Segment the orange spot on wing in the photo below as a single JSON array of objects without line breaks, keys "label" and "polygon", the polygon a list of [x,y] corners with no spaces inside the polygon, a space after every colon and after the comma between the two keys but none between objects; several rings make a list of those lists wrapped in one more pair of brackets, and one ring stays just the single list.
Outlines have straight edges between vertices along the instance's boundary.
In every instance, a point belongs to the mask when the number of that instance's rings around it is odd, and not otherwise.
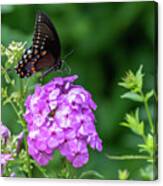
[{"label": "orange spot on wing", "polygon": [[32,73],[36,72],[35,67],[32,67],[31,69]]},{"label": "orange spot on wing", "polygon": [[28,58],[31,59],[32,57],[32,55],[29,55]]},{"label": "orange spot on wing", "polygon": [[37,54],[38,52],[38,50],[36,50],[35,49],[34,54]]},{"label": "orange spot on wing", "polygon": [[22,72],[19,74],[23,77],[24,76],[24,72]]},{"label": "orange spot on wing", "polygon": [[42,51],[41,54],[43,56],[47,54],[47,51]]}]

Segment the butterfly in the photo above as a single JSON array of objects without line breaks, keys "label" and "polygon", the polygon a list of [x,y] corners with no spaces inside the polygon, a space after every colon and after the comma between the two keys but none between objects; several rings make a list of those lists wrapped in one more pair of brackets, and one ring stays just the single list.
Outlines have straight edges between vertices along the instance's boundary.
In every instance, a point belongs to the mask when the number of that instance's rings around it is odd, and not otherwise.
[{"label": "butterfly", "polygon": [[32,46],[27,49],[26,50],[22,56],[21,60],[19,61],[17,66],[15,69],[17,73],[21,78],[28,77],[39,71],[43,71],[42,77],[46,76],[48,73],[54,70],[55,71],[61,68],[62,63],[61,56],[61,47],[59,38],[56,30],[48,16],[44,13],[43,12],[39,12],[36,16],[35,27]]}]

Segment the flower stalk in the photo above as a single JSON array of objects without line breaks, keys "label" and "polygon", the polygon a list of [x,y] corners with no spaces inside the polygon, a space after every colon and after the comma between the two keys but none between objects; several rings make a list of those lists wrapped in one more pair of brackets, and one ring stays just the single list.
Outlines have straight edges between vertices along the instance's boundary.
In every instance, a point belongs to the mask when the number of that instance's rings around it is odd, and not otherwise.
[{"label": "flower stalk", "polygon": [[150,128],[152,134],[154,134],[155,130],[154,129],[154,124],[153,123],[151,114],[149,109],[148,100],[145,98],[143,92],[142,95],[144,98],[144,104],[147,115]]}]

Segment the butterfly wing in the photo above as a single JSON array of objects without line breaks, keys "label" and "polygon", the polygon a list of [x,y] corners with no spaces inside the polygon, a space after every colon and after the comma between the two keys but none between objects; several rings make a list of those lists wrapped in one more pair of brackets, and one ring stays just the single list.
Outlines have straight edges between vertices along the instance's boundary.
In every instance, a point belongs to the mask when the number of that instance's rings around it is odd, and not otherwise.
[{"label": "butterfly wing", "polygon": [[61,62],[60,58],[61,48],[59,38],[55,29],[52,23],[46,14],[45,14],[41,12],[37,14],[36,18],[34,35],[33,40],[33,45],[25,51],[25,52],[22,57],[21,62],[20,60],[16,69],[17,72],[22,78],[25,77],[31,76],[33,73],[38,71],[47,69],[54,66],[54,70],[60,68]]},{"label": "butterfly wing", "polygon": [[52,23],[46,14],[42,13],[38,13],[36,17],[35,30],[34,36],[33,39],[33,47],[36,48],[42,47],[41,50],[44,47],[48,48],[52,53],[52,54],[55,58],[59,58],[60,56],[60,52],[61,48],[59,38],[55,28],[54,27]]}]

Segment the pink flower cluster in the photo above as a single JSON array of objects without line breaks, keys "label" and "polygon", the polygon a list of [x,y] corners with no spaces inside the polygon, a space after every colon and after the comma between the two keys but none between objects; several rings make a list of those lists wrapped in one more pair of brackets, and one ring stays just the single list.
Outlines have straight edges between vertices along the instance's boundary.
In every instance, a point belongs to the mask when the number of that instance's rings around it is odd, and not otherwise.
[{"label": "pink flower cluster", "polygon": [[1,123],[0,124],[0,129],[1,139],[2,143],[1,141],[2,144],[6,144],[8,139],[9,139],[9,138],[11,134],[9,130],[6,126]]},{"label": "pink flower cluster", "polygon": [[[6,126],[1,123],[0,124],[0,128],[1,140],[1,144],[2,146],[6,146],[6,144],[9,139],[11,134],[9,130]],[[1,167],[0,172],[0,176],[4,175],[3,174],[3,170],[6,165],[8,162],[8,161],[13,160],[12,154],[6,153],[2,153],[1,151],[0,156],[0,165]]]},{"label": "pink flower cluster", "polygon": [[102,142],[98,135],[94,124],[95,120],[94,113],[91,111],[96,109],[96,105],[93,101],[89,92],[85,90],[82,86],[74,85],[73,83],[77,78],[77,75],[72,76],[63,78],[59,77],[55,78],[44,86],[37,86],[33,95],[28,96],[25,104],[26,110],[24,117],[28,125],[28,131],[29,131],[27,140],[29,149],[29,154],[41,165],[47,165],[52,158],[54,150],[59,150],[61,154],[67,158],[71,162],[73,166],[77,168],[82,166],[87,163],[89,159],[89,155],[87,145],[90,145],[91,148],[96,149],[101,152],[102,148]]}]

